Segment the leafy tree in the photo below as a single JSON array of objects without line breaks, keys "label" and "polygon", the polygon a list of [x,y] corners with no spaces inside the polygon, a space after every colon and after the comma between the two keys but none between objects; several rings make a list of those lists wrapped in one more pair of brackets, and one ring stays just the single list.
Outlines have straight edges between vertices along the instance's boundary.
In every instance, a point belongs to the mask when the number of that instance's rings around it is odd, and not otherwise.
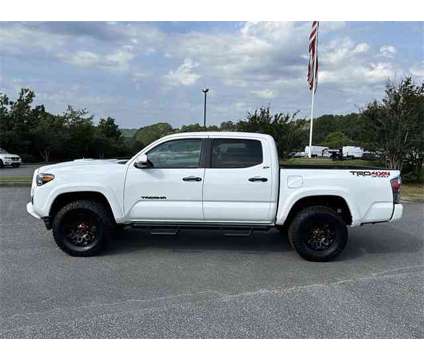
[{"label": "leafy tree", "polygon": [[269,107],[262,107],[251,114],[249,111],[246,120],[239,121],[236,128],[240,131],[264,133],[273,136],[278,146],[279,155],[283,158],[287,157],[289,152],[297,148],[301,147],[305,136],[305,131],[303,122],[295,120],[296,114],[288,114],[280,113],[272,114]]},{"label": "leafy tree", "polygon": [[134,137],[136,141],[146,146],[156,140],[166,135],[170,134],[174,132],[174,130],[170,124],[166,123],[155,123],[157,124],[150,125],[139,129]]},{"label": "leafy tree", "polygon": [[220,130],[219,127],[214,125],[208,126],[205,128],[201,125],[197,123],[193,124],[187,125],[184,125],[177,131],[182,132],[194,132],[213,131],[218,131]]},{"label": "leafy tree", "polygon": [[105,118],[107,119],[101,118],[97,127],[97,129],[107,138],[118,140],[121,136],[122,135],[121,130],[120,130],[118,125],[115,123],[115,119],[114,119],[110,117]]},{"label": "leafy tree", "polygon": [[322,143],[322,145],[326,146],[333,149],[338,149],[344,146],[352,145],[353,144],[352,140],[345,135],[342,131],[336,131],[329,133],[325,139]]},{"label": "leafy tree", "polygon": [[124,152],[124,149],[127,149],[123,140],[121,131],[113,118],[108,117],[105,119],[100,119],[99,123],[95,129],[93,142],[94,144],[95,156],[100,158],[109,157],[116,157],[120,155]]},{"label": "leafy tree", "polygon": [[352,114],[340,115],[323,115],[314,120],[313,143],[319,145],[323,145],[328,135],[333,132],[341,132],[348,138],[353,140],[352,145],[361,146],[370,150],[374,149],[375,145],[372,138],[369,137],[369,133],[366,121],[361,114],[351,113]]},{"label": "leafy tree", "polygon": [[[96,127],[93,122],[93,117],[85,109],[77,110],[70,106],[63,114],[57,115],[47,112],[43,105],[34,105],[35,94],[31,89],[20,89],[16,100],[12,100],[5,94],[0,94],[0,146],[23,156],[24,161],[58,161],[83,157],[126,157],[131,156],[160,137],[176,132],[201,131],[206,130],[199,124],[184,125],[178,129],[173,129],[169,123],[158,123],[139,129],[120,129],[112,117],[101,118]],[[325,145],[336,148],[349,144],[361,146],[368,150],[382,150],[390,167],[400,168],[409,179],[422,180],[424,155],[424,84],[416,85],[411,78],[406,78],[397,85],[388,82],[383,100],[371,102],[362,112],[342,115],[323,115],[314,120],[314,144]],[[296,119],[296,114],[277,113],[272,114],[269,107],[263,107],[247,114],[246,118],[237,122],[225,121],[218,126],[207,126],[207,131],[237,131],[260,132],[272,135],[277,142],[280,157],[286,157],[289,152],[301,150],[308,143],[309,119]]]},{"label": "leafy tree", "polygon": [[66,150],[65,145],[68,140],[68,133],[66,132],[64,120],[62,117],[53,115],[45,112],[36,126],[31,131],[33,150],[37,151],[41,157],[43,161],[47,162],[51,160],[52,153],[56,159],[61,159]]},{"label": "leafy tree", "polygon": [[75,110],[72,106],[69,105],[66,112],[62,116],[69,135],[67,146],[67,158],[72,158],[89,157],[96,151],[93,151],[94,147],[93,141],[95,132],[95,128],[93,124],[93,116],[88,114],[88,110],[84,109]]},{"label": "leafy tree", "polygon": [[237,131],[237,124],[231,121],[225,121],[227,122],[222,122],[220,126],[220,130],[223,131]]},{"label": "leafy tree", "polygon": [[385,92],[385,96],[381,102],[375,101],[371,103],[364,109],[363,114],[368,121],[369,131],[375,141],[382,149],[389,167],[397,169],[402,169],[406,161],[413,158],[416,167],[420,172],[423,161],[423,157],[422,138],[424,129],[423,118],[424,84],[418,85],[414,84],[411,77],[407,77],[397,85],[391,82],[387,83]]}]

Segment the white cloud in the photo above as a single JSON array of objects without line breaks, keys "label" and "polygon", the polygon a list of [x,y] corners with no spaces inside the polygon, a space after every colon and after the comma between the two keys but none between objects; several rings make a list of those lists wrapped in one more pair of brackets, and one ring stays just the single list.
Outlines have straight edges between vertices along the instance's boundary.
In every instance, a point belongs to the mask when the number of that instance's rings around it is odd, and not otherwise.
[{"label": "white cloud", "polygon": [[385,46],[381,46],[379,50],[381,55],[388,58],[393,58],[397,51],[395,47],[391,45],[383,45]]},{"label": "white cloud", "polygon": [[370,46],[366,43],[360,43],[356,45],[353,50],[353,53],[358,54],[366,53],[370,48]]},{"label": "white cloud", "polygon": [[64,59],[64,61],[71,63],[75,65],[84,67],[89,66],[97,65],[100,57],[95,53],[88,51],[77,51],[76,53],[68,55],[64,55],[60,56]]},{"label": "white cloud", "polygon": [[193,70],[199,66],[199,63],[193,62],[190,58],[186,58],[184,61],[176,70],[172,70],[166,75],[164,77],[168,84],[174,86],[178,85],[182,85],[186,86],[194,84],[201,76],[193,71]]},{"label": "white cloud", "polygon": [[383,83],[390,78],[393,78],[396,72],[392,64],[388,63],[383,63],[364,63],[348,64],[340,69],[328,70],[323,70],[319,72],[319,84],[330,84],[340,86],[344,88],[350,88],[357,89],[364,84]]},{"label": "white cloud", "polygon": [[277,96],[277,94],[275,90],[268,89],[264,89],[262,90],[255,90],[251,91],[252,93],[260,98],[265,99],[271,99]]},{"label": "white cloud", "polygon": [[42,32],[30,27],[22,26],[21,23],[11,23],[10,27],[4,23],[0,25],[0,49],[3,54],[18,54],[36,50],[40,51],[51,51],[61,47],[66,44],[64,37],[58,34],[50,34]]},{"label": "white cloud", "polygon": [[271,80],[288,76],[293,77],[293,68],[302,59],[298,58],[302,52],[306,52],[308,27],[303,23],[279,22],[262,22],[258,23],[247,23],[235,32],[224,32],[204,33],[190,32],[173,38],[167,51],[174,58],[183,58],[188,56],[196,59],[201,63],[203,71],[227,84],[235,86],[243,86],[248,82],[256,80]]},{"label": "white cloud", "polygon": [[[219,111],[220,120],[233,120],[245,115],[246,109],[253,109],[278,96],[279,100],[278,107],[283,111],[306,110],[309,106],[309,94],[306,84],[308,38],[311,28],[311,22],[250,22],[229,26],[214,25],[206,30],[201,26],[190,24],[183,25],[183,31],[173,31],[173,26],[151,23],[8,23],[0,24],[0,53],[6,57],[9,72],[22,79],[25,84],[31,85],[30,77],[42,79],[34,87],[36,91],[45,88],[50,75],[46,69],[52,66],[52,74],[63,73],[63,84],[79,77],[79,67],[83,70],[86,96],[94,88],[100,99],[91,98],[86,102],[101,105],[101,96],[107,97],[112,89],[103,90],[99,82],[103,71],[109,71],[104,76],[105,82],[109,80],[109,72],[114,71],[113,80],[118,95],[125,92],[127,98],[134,99],[132,91],[137,90],[137,106],[146,98],[152,98],[152,104],[167,91],[174,91],[176,95],[154,107],[144,106],[143,116],[165,117],[164,109],[172,106],[174,110],[183,109],[188,118],[197,120],[201,113],[201,95],[199,90],[199,107],[188,105],[193,101],[197,101],[190,86],[209,87],[215,93],[210,99],[211,118]],[[398,78],[406,74],[424,78],[424,66],[412,50],[401,58],[396,56],[401,41],[393,38],[390,44],[385,40],[377,45],[370,41],[370,37],[365,30],[372,31],[374,25],[347,24],[342,22],[321,22],[319,30],[319,87],[317,99],[317,111],[338,111],[342,109],[352,109],[352,104],[361,104],[380,95],[388,78]],[[123,107],[128,118],[136,118],[138,110],[130,106],[116,103],[115,108]],[[59,102],[63,100],[52,97],[50,102]],[[34,70],[28,70],[26,64],[34,65]],[[73,65],[63,67],[62,62]],[[2,87],[8,84],[2,79]],[[48,93],[55,93],[57,87]],[[408,46],[412,46],[408,37]],[[15,64],[14,70],[9,64]]]},{"label": "white cloud", "polygon": [[155,46],[161,45],[164,35],[154,27],[139,23],[115,23],[107,22],[103,23],[77,22],[73,23],[63,22],[31,23],[17,22],[0,24],[0,53],[5,54],[17,55],[27,57],[29,53],[32,58],[40,58],[64,62],[83,67],[97,67],[110,70],[127,70],[133,58],[138,54],[155,54]]},{"label": "white cloud", "polygon": [[424,60],[420,63],[422,64],[417,64],[413,65],[410,69],[411,74],[414,76],[424,78]]},{"label": "white cloud", "polygon": [[68,54],[64,53],[59,55],[62,60],[77,66],[86,67],[95,67],[106,68],[112,70],[124,70],[128,69],[129,63],[135,56],[127,49],[120,49],[112,53],[105,55],[84,50],[78,51],[74,53]]}]

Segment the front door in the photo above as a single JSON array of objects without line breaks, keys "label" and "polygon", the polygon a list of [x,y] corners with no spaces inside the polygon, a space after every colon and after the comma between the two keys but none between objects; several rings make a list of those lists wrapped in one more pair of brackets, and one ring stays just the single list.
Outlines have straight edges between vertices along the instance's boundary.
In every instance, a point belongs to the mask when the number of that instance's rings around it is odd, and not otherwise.
[{"label": "front door", "polygon": [[210,167],[206,168],[203,192],[203,207],[205,219],[210,222],[231,222],[268,223],[272,222],[273,213],[271,204],[273,199],[272,194],[273,180],[271,166],[271,158],[269,152],[263,152],[266,148],[260,139],[232,138],[216,138],[211,140],[211,156]]},{"label": "front door", "polygon": [[202,194],[204,171],[200,166],[202,143],[202,138],[194,138],[190,139],[180,139],[170,140],[159,144],[146,153],[152,167],[140,169],[130,164],[127,174],[124,195],[124,210],[130,221],[168,221],[172,222],[179,221],[203,221],[202,200]]}]

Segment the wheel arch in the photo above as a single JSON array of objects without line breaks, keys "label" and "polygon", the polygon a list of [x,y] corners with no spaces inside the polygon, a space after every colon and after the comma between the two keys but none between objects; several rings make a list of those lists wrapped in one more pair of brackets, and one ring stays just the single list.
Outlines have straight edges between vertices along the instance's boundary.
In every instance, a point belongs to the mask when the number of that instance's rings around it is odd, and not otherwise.
[{"label": "wheel arch", "polygon": [[293,219],[302,209],[313,206],[325,206],[330,208],[334,210],[342,218],[346,225],[350,225],[353,223],[353,219],[351,210],[346,199],[341,196],[337,195],[313,195],[309,196],[306,196],[299,199],[292,205],[284,221],[284,225],[289,225]]},{"label": "wheel arch", "polygon": [[74,192],[67,192],[57,195],[53,201],[49,211],[49,218],[53,219],[57,212],[65,205],[71,202],[79,200],[90,200],[98,202],[104,205],[114,222],[115,220],[115,216],[110,203],[107,198],[103,193],[96,191],[76,191]]}]

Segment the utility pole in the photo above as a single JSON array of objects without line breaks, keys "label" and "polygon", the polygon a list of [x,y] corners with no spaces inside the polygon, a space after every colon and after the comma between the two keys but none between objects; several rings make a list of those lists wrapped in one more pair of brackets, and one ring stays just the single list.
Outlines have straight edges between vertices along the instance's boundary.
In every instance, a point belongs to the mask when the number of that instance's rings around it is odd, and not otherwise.
[{"label": "utility pole", "polygon": [[203,125],[206,130],[206,102],[207,94],[209,90],[208,88],[204,88],[206,89],[202,89],[202,91],[204,94],[204,125]]}]

